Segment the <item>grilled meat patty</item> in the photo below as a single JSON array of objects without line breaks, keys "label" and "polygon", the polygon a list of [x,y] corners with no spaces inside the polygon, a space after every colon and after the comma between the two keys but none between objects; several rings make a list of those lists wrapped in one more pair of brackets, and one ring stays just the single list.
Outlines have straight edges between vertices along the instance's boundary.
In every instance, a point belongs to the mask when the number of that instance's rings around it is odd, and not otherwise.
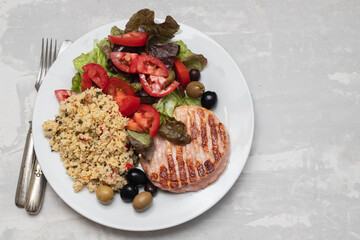
[{"label": "grilled meat patty", "polygon": [[152,183],[161,189],[176,193],[180,193],[190,191],[196,191],[205,187],[214,182],[223,171],[226,166],[228,160],[230,148],[230,141],[229,136],[224,126],[212,112],[202,107],[188,106],[179,106],[174,111],[174,116],[178,121],[182,121],[187,126],[187,133],[192,137],[192,142],[186,145],[176,145],[157,135],[154,139],[155,151],[151,160],[141,159],[141,164]]}]

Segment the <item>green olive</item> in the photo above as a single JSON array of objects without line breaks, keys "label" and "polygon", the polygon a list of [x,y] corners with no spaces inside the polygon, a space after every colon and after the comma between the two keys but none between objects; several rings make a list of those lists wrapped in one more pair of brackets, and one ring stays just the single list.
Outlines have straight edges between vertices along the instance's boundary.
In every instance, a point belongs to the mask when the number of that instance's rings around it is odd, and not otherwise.
[{"label": "green olive", "polygon": [[203,84],[201,82],[195,81],[193,81],[189,83],[186,88],[187,95],[193,98],[197,98],[201,97],[204,92],[205,92],[205,88]]},{"label": "green olive", "polygon": [[142,211],[149,207],[152,202],[153,198],[151,193],[146,191],[144,191],[135,196],[132,203],[133,207],[136,211]]},{"label": "green olive", "polygon": [[114,194],[114,192],[112,188],[108,186],[104,185],[102,185],[96,189],[96,194],[98,201],[102,203],[103,204],[110,204],[113,198]]}]

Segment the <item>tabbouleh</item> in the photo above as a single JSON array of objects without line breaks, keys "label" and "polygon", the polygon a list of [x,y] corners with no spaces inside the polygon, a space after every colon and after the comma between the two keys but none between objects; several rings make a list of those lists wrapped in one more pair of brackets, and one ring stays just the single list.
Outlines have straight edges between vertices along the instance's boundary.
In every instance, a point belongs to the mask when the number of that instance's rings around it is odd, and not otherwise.
[{"label": "tabbouleh", "polygon": [[51,150],[59,152],[62,161],[67,173],[72,177],[75,182],[73,186],[75,192],[79,191],[86,185],[91,192],[101,185],[108,185],[116,191],[122,188],[127,182],[123,173],[126,173],[126,164],[133,164],[136,157],[132,150],[128,148],[129,145],[125,128],[127,124],[127,118],[121,116],[118,110],[118,105],[113,101],[112,96],[108,95],[102,93],[101,89],[92,88],[77,95],[73,95],[60,103],[59,115],[56,116],[55,120],[49,120],[43,124],[44,135],[50,139]]}]

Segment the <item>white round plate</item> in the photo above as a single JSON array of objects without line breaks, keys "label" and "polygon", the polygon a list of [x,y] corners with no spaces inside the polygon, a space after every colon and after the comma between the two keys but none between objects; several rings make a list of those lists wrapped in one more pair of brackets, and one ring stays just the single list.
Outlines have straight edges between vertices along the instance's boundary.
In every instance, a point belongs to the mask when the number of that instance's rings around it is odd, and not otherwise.
[{"label": "white round plate", "polygon": [[184,24],[180,24],[180,30],[173,40],[182,40],[195,53],[202,53],[208,60],[208,64],[201,74],[201,81],[205,86],[207,90],[215,91],[218,96],[218,103],[213,110],[218,117],[222,121],[229,132],[231,141],[230,157],[226,168],[217,181],[204,189],[195,192],[176,194],[161,191],[155,196],[152,206],[144,212],[138,212],[134,211],[131,204],[122,202],[119,194],[115,194],[113,201],[110,205],[103,205],[98,202],[94,193],[90,193],[86,187],[76,194],[73,189],[73,181],[70,176],[66,174],[58,152],[51,152],[49,140],[43,136],[42,124],[49,119],[53,120],[58,113],[59,105],[54,93],[55,89],[71,89],[71,81],[76,71],[73,66],[72,62],[74,58],[93,49],[95,39],[101,40],[108,35],[112,26],[124,27],[127,20],[107,24],[88,33],[73,43],[54,63],[48,73],[40,89],[36,100],[33,118],[33,133],[36,155],[47,180],[57,194],[72,208],[84,216],[96,222],[112,228],[135,231],[143,231],[163,229],[181,224],[190,220],[205,212],[221,199],[230,189],[238,178],[247,160],[253,138],[254,118],[252,100],[245,80],[237,65],[226,51],[212,39],[199,31]]}]

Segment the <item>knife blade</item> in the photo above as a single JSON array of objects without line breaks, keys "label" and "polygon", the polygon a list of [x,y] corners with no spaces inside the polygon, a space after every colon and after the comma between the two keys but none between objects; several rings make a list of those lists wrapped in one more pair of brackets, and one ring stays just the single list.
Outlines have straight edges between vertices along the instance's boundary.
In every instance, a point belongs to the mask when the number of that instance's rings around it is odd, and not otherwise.
[{"label": "knife blade", "polygon": [[[30,121],[30,126],[25,146],[23,161],[19,177],[18,186],[16,194],[15,202],[17,206],[21,207],[25,207],[26,211],[30,214],[37,214],[40,210],[42,205],[46,184],[46,180],[42,173],[41,168],[36,158],[33,146],[32,133],[32,126]],[[61,45],[60,49],[57,55],[57,57],[68,47],[73,43],[69,40],[65,40]]]}]

